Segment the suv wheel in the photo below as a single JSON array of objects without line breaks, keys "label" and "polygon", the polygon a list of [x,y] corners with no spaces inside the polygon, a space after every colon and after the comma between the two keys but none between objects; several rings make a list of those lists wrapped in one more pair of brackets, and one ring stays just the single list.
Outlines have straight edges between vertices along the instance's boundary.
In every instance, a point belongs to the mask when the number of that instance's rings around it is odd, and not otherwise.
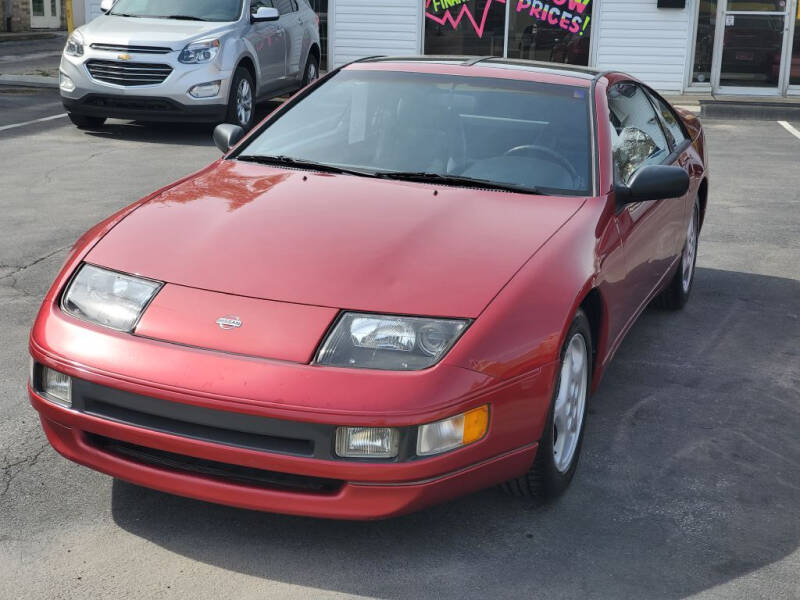
[{"label": "suv wheel", "polygon": [[237,125],[247,131],[254,125],[255,111],[255,98],[253,78],[246,69],[240,67],[236,69],[232,82],[228,106],[227,122]]},{"label": "suv wheel", "polygon": [[305,87],[317,80],[319,77],[319,62],[315,55],[309,54],[303,77],[302,87]]},{"label": "suv wheel", "polygon": [[102,128],[107,118],[101,117],[95,117],[79,115],[68,113],[68,117],[72,123],[80,129],[90,130]]}]

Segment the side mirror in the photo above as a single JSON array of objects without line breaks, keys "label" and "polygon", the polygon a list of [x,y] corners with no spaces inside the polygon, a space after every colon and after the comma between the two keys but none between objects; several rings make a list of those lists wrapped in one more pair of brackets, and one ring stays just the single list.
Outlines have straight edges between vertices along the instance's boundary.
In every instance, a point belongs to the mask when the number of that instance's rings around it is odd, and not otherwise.
[{"label": "side mirror", "polygon": [[615,189],[617,203],[621,205],[626,204],[664,199],[681,197],[685,195],[689,189],[690,181],[688,174],[681,167],[664,165],[650,165],[642,168],[635,173],[627,185],[617,185]]},{"label": "side mirror", "polygon": [[213,139],[217,147],[221,152],[226,153],[244,137],[245,131],[239,126],[227,123],[224,123],[217,126],[213,133]]},{"label": "side mirror", "polygon": [[257,9],[256,12],[251,14],[251,23],[275,21],[279,20],[280,14],[276,8],[262,6]]},{"label": "side mirror", "polygon": [[109,12],[113,6],[114,0],[101,0],[100,7],[100,9],[104,14]]}]

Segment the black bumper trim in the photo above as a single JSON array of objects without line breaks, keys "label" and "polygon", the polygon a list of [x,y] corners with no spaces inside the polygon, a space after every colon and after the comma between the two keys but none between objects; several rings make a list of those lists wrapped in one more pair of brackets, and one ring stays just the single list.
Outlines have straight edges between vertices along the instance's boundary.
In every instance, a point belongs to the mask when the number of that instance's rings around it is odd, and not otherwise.
[{"label": "black bumper trim", "polygon": [[227,106],[223,104],[199,106],[187,106],[168,98],[141,96],[122,96],[95,94],[89,94],[77,100],[67,98],[62,96],[62,102],[66,110],[73,114],[82,116],[112,118],[147,121],[217,122],[221,122],[225,119],[227,112]]}]

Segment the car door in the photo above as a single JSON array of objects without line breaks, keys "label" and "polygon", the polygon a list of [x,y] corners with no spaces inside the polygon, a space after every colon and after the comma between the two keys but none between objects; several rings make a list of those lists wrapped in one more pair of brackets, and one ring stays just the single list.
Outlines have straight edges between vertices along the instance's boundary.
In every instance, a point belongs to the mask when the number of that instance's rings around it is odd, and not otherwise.
[{"label": "car door", "polygon": [[303,58],[302,54],[305,29],[303,15],[299,8],[296,0],[273,0],[281,15],[280,21],[286,32],[287,55],[286,64],[287,79],[297,78],[300,70],[305,66],[300,64]]},{"label": "car door", "polygon": [[[628,307],[630,315],[638,313],[679,255],[685,238],[686,198],[678,198],[628,204],[619,208],[616,218],[623,245],[627,267],[626,286],[629,291]],[[610,87],[608,92],[609,118],[611,122],[612,146],[616,182],[625,185],[640,168],[653,164],[679,164],[680,155],[670,140],[649,96],[643,87],[633,82],[621,82]]]},{"label": "car door", "polygon": [[[246,38],[256,53],[259,64],[260,78],[258,85],[258,95],[262,96],[266,93],[281,88],[284,84],[286,73],[286,29],[280,21],[274,22],[263,22],[251,23]],[[250,0],[250,14],[254,14],[260,7],[275,7],[272,0]]]}]

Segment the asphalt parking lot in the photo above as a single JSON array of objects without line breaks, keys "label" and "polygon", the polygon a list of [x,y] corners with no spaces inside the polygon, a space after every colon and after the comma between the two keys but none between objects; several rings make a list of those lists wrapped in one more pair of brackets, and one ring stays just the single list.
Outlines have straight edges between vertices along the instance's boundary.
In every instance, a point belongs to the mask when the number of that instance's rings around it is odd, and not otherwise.
[{"label": "asphalt parking lot", "polygon": [[216,159],[209,126],[138,125],[114,120],[101,132],[81,132],[62,118],[2,130],[3,126],[58,113],[53,92],[17,90],[13,95],[0,89],[0,403],[0,598],[488,598],[627,598],[800,599],[800,219],[799,139],[775,121],[707,121],[712,174],[709,208],[700,244],[697,277],[692,299],[681,314],[649,309],[628,336],[590,407],[583,457],[571,489],[560,501],[547,507],[512,499],[493,489],[406,517],[371,523],[334,522],[235,510],[134,487],[66,461],[48,446],[26,395],[27,336],[38,306],[72,243],[92,224],[149,192]]}]

